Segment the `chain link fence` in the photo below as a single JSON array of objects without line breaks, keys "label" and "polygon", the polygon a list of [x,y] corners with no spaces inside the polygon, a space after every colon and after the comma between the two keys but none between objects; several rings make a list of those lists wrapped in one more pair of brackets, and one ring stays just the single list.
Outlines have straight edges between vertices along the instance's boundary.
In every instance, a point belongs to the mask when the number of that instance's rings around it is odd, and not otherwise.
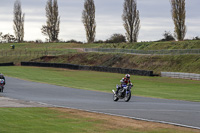
[{"label": "chain link fence", "polygon": [[200,80],[200,74],[186,73],[172,72],[161,72],[161,77],[167,77],[176,78],[185,79],[196,80]]},{"label": "chain link fence", "polygon": [[87,52],[98,52],[113,53],[120,53],[131,54],[146,55],[181,55],[196,54],[200,54],[200,49],[186,49],[184,50],[185,49],[180,50],[182,49],[178,50],[147,50],[149,51],[145,50],[141,50],[127,49],[113,49],[97,48],[85,48],[84,51]]}]

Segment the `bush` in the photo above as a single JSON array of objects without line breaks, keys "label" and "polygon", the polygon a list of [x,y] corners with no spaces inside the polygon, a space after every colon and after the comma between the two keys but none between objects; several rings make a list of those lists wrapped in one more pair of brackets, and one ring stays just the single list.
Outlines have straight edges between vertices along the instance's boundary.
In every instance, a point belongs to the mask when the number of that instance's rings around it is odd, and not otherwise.
[{"label": "bush", "polygon": [[126,37],[124,35],[120,34],[113,34],[107,41],[106,39],[106,43],[121,43],[126,42]]},{"label": "bush", "polygon": [[165,37],[159,41],[175,41],[175,39],[171,33],[172,32],[167,31],[169,32],[165,31],[163,35]]},{"label": "bush", "polygon": [[102,40],[98,40],[98,41],[93,42],[95,43],[104,43],[104,41]]},{"label": "bush", "polygon": [[44,42],[40,39],[38,39],[34,42],[37,43],[42,43]]},{"label": "bush", "polygon": [[200,40],[200,37],[197,36],[192,39],[194,40]]},{"label": "bush", "polygon": [[68,43],[76,43],[83,44],[83,42],[74,40],[75,39],[71,39],[71,40],[65,42]]}]

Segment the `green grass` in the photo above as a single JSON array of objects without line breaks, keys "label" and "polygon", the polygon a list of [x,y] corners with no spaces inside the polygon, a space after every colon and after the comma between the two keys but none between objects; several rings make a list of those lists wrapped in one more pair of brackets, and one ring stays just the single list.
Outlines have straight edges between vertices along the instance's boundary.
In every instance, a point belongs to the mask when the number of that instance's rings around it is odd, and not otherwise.
[{"label": "green grass", "polygon": [[41,59],[36,59],[33,61],[40,62],[61,63],[77,64],[81,65],[98,66],[112,67],[123,68],[133,69],[146,70],[154,71],[155,74],[160,74],[161,71],[172,72],[177,72],[196,73],[200,73],[200,55],[171,55],[161,56],[155,55],[151,56],[147,55],[132,55],[122,54],[94,53],[72,53],[74,54],[70,54],[54,57],[56,58],[48,58],[48,57]]},{"label": "green grass", "polygon": [[189,41],[175,41],[159,42],[144,42],[130,43],[126,44],[128,43],[123,43],[119,44],[121,43],[107,44],[102,45],[99,47],[106,48],[120,48],[129,49],[146,50],[154,50],[171,49],[200,49],[200,40],[191,40]]},{"label": "green grass", "polygon": [[[0,67],[0,72],[4,73],[7,76],[16,77],[29,80],[53,84],[63,86],[76,88],[80,89],[95,90],[93,91],[111,92],[112,89],[114,89],[116,84],[119,84],[120,79],[125,76],[122,74],[108,73],[89,71],[78,71],[62,69],[50,68],[25,67]],[[133,95],[143,96],[148,97],[152,97],[168,99],[172,99],[192,101],[200,102],[200,81],[185,80],[181,79],[176,79],[156,77],[133,76],[130,78],[135,86],[133,89]]]},{"label": "green grass", "polygon": [[17,45],[15,50],[12,50],[9,48],[10,44],[1,44],[0,47],[0,63],[4,63],[11,62],[17,63],[17,64],[23,61],[30,61],[30,60],[44,56],[55,56],[67,54],[71,53],[75,53],[78,51],[74,49],[69,49],[61,47],[63,44],[58,45],[58,46],[54,44],[19,44],[15,44]]},{"label": "green grass", "polygon": [[[140,128],[132,126],[126,126],[120,127],[119,121],[113,121],[115,125],[117,124],[118,126],[113,126],[110,120],[104,120],[100,118],[93,118],[86,116],[82,116],[78,114],[73,113],[72,111],[70,112],[61,112],[61,111],[49,108],[0,108],[0,132],[3,133],[122,133],[120,132],[129,133],[186,133],[195,132],[195,131],[188,129],[177,128],[167,127],[162,127],[155,129],[150,126],[147,128],[140,125]],[[142,124],[141,121],[140,124]]]},{"label": "green grass", "polygon": [[[0,52],[1,50],[4,51],[11,51],[10,45],[15,45],[15,50],[13,51],[19,51],[19,50],[23,51],[27,50],[28,51],[47,51],[45,50],[54,51],[65,51],[66,49],[73,48],[85,48],[85,47],[89,48],[101,46],[98,44],[84,44],[68,43],[40,43],[42,44],[38,43],[3,43],[5,44],[0,44]],[[103,45],[102,43],[101,45]]]},{"label": "green grass", "polygon": [[200,40],[191,40],[189,41],[179,41],[155,42],[146,42],[128,43],[99,43],[85,44],[67,43],[26,43],[10,43],[0,44],[0,50],[10,50],[10,45],[15,45],[15,50],[26,50],[24,49],[31,50],[47,50],[45,49],[54,50],[64,50],[68,48],[123,48],[128,49],[147,50],[152,50],[171,49],[200,49]]},{"label": "green grass", "polygon": [[23,61],[27,61],[27,62],[33,59],[38,58],[37,56],[13,56],[9,57],[0,57],[0,63],[4,63],[13,62],[16,64],[21,64],[19,63]]},{"label": "green grass", "polygon": [[6,43],[4,44],[0,44],[0,50],[2,50],[6,51],[11,50],[10,45],[15,45],[15,51],[24,50],[24,51],[27,50],[35,51],[48,50],[63,50],[63,48],[67,46],[66,43],[41,43],[43,44],[35,43]]},{"label": "green grass", "polygon": [[101,129],[95,125],[101,124],[101,121],[93,121],[89,119],[85,118],[79,118],[73,117],[75,118],[70,118],[69,114],[66,114],[48,109],[42,108],[1,108],[0,111],[0,118],[1,116],[0,122],[1,126],[0,127],[0,132],[3,133],[37,133],[73,133],[77,132],[82,133],[80,132],[90,133],[95,131],[96,130],[102,133],[104,129]]},{"label": "green grass", "polygon": [[[53,62],[60,63],[71,63],[89,65],[93,65],[114,67],[118,67],[136,69],[151,70],[158,74],[162,71],[183,72],[196,73],[200,73],[200,55],[178,55],[156,56],[151,56],[147,55],[142,56],[138,55],[138,56],[133,55],[121,54],[110,54],[88,53],[90,54],[83,53],[87,56],[82,56],[78,59],[70,60],[73,62],[66,61],[67,58],[61,59],[63,58],[58,58]],[[64,43],[44,43],[40,44],[34,43],[17,43],[0,44],[0,63],[13,62],[17,64],[23,61],[28,61],[44,56],[41,54],[37,55],[33,55],[34,52],[43,51],[52,51],[67,52],[62,54],[62,55],[66,54],[68,57],[69,53],[76,52],[76,50],[68,50],[71,48],[124,48],[128,49],[149,50],[174,49],[200,49],[200,40],[192,40],[194,41],[166,42],[142,42],[134,43],[128,44],[130,43],[112,44],[96,44],[98,43],[90,44],[86,44]],[[15,50],[11,50],[9,46],[15,44]],[[15,55],[15,52],[22,52],[22,55]],[[12,56],[4,56],[7,51],[8,55],[12,53]],[[115,56],[119,56],[119,60],[115,61]],[[57,54],[50,54],[57,57]],[[25,52],[29,53],[26,56]],[[29,52],[32,52],[30,56]],[[85,61],[83,58],[81,57],[85,57]],[[100,56],[101,54],[101,58],[99,58]],[[107,58],[112,57],[114,58]]]}]

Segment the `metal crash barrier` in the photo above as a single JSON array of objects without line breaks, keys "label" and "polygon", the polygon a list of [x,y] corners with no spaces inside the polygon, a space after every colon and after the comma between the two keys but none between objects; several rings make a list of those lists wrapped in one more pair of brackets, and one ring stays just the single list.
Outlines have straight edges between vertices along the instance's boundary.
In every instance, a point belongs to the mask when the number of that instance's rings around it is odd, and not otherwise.
[{"label": "metal crash barrier", "polygon": [[176,78],[185,79],[196,80],[200,80],[200,74],[189,73],[185,73],[173,72],[161,72],[161,77],[167,77]]}]

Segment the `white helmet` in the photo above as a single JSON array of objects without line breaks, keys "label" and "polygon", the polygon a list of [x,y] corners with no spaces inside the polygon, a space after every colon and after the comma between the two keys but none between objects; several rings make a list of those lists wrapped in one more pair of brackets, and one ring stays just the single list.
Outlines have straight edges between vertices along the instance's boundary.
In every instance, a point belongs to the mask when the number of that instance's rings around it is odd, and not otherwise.
[{"label": "white helmet", "polygon": [[130,75],[128,74],[125,75],[126,78],[130,78]]}]

